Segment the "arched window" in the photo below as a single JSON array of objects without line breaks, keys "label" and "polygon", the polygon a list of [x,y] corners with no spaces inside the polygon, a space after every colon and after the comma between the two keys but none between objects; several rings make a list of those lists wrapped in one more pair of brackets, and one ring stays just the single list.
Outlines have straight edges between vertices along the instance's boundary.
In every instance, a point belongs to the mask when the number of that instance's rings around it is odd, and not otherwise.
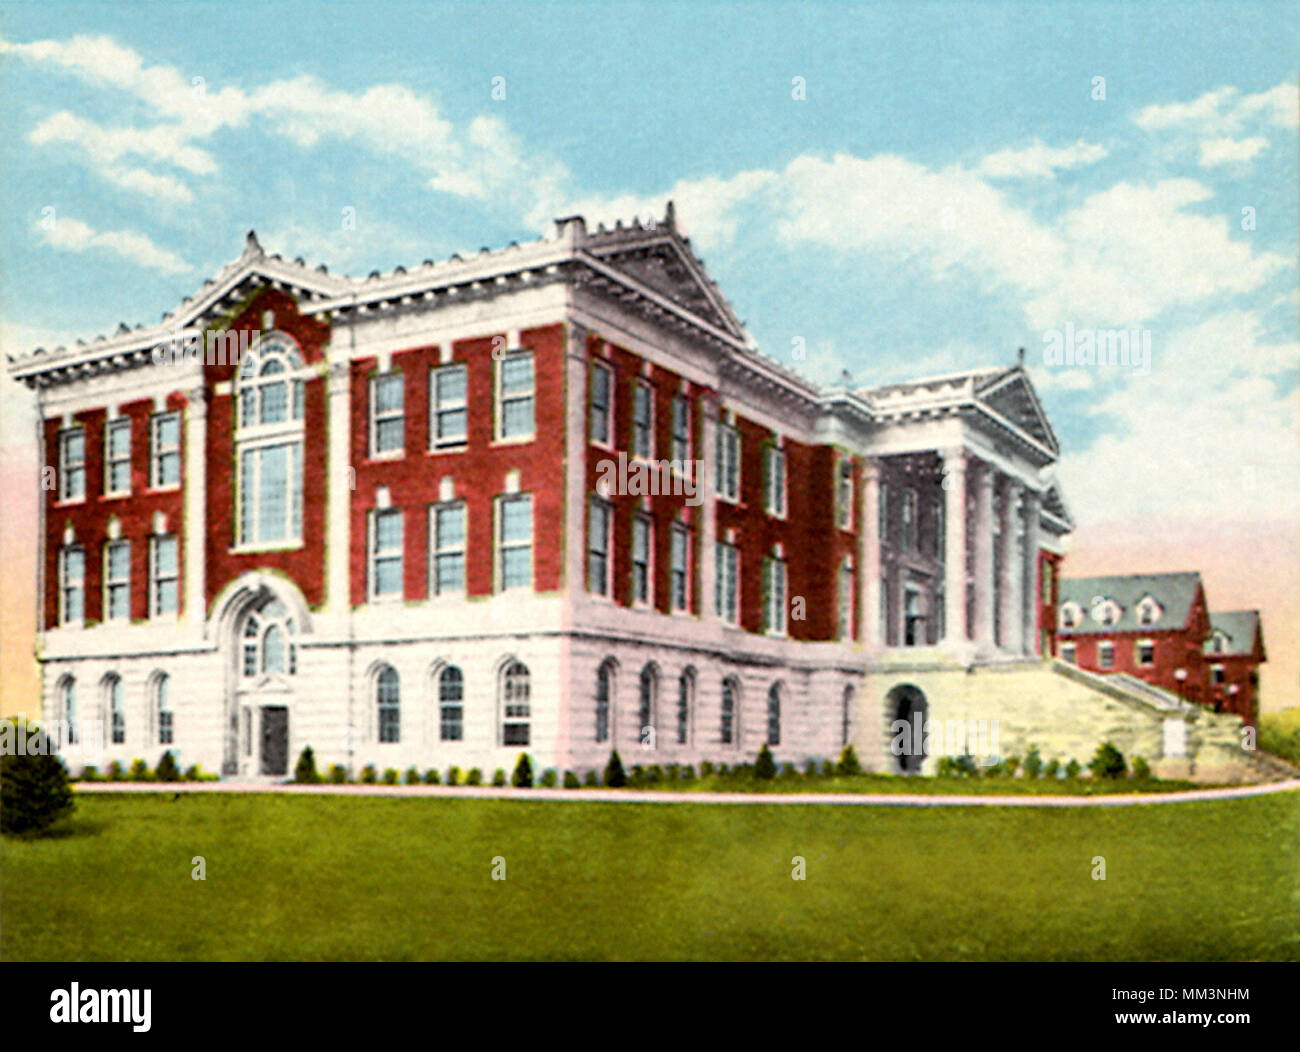
[{"label": "arched window", "polygon": [[440,739],[444,741],[460,741],[463,737],[463,677],[460,669],[455,666],[448,666],[439,673],[438,682],[440,725]]},{"label": "arched window", "polygon": [[653,665],[646,665],[641,671],[639,685],[638,731],[640,743],[649,748],[655,748],[655,705],[657,690],[657,676]]},{"label": "arched window", "polygon": [[600,742],[607,742],[610,736],[610,708],[613,686],[613,663],[607,659],[597,671],[595,707],[595,741]]},{"label": "arched window", "polygon": [[501,745],[514,746],[528,746],[530,742],[530,674],[528,668],[518,661],[512,661],[502,670],[500,681]]},{"label": "arched window", "polygon": [[61,682],[59,695],[60,711],[60,718],[66,725],[66,743],[75,745],[78,741],[76,681],[73,677],[67,676]]},{"label": "arched window", "polygon": [[400,689],[398,673],[390,666],[384,666],[376,677],[376,699],[378,711],[378,736],[381,743],[400,743]]},{"label": "arched window", "polygon": [[248,615],[242,635],[242,653],[241,672],[245,678],[292,675],[296,673],[295,623],[284,604],[277,599],[271,599],[257,611]]},{"label": "arched window", "polygon": [[678,692],[676,712],[676,737],[678,745],[685,745],[689,743],[691,705],[694,683],[692,671],[688,669],[681,673],[678,682]]},{"label": "arched window", "polygon": [[738,689],[736,682],[732,679],[726,679],[722,687],[721,712],[721,723],[720,727],[721,743],[725,745],[735,744],[738,739],[737,701]]},{"label": "arched window", "polygon": [[852,735],[853,706],[855,695],[853,686],[845,686],[842,702],[841,729],[841,746],[846,746],[850,743]]},{"label": "arched window", "polygon": [[237,379],[239,417],[236,433],[238,476],[238,543],[242,546],[283,545],[301,541],[302,523],[303,419],[304,365],[296,346],[283,334],[273,333],[243,355]]},{"label": "arched window", "polygon": [[122,682],[119,676],[110,673],[106,678],[104,684],[106,704],[109,711],[111,734],[111,743],[116,744],[124,744],[126,732],[124,697]]},{"label": "arched window", "polygon": [[773,683],[769,690],[767,700],[767,745],[772,746],[778,746],[781,741],[781,701],[779,684]]},{"label": "arched window", "polygon": [[174,724],[173,713],[170,706],[169,687],[169,676],[165,674],[160,674],[154,679],[153,688],[153,703],[157,728],[158,744],[169,745],[174,743]]}]

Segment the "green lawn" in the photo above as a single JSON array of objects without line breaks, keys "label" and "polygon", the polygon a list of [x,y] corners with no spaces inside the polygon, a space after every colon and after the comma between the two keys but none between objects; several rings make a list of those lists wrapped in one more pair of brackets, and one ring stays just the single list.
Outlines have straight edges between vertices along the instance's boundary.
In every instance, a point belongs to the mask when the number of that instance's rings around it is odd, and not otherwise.
[{"label": "green lawn", "polygon": [[[1155,959],[1300,959],[1300,793],[1167,806],[1078,809],[657,805],[275,795],[79,796],[77,813],[55,837],[0,845],[0,954],[5,960],[274,959],[701,959],[712,960]],[[191,880],[191,857],[206,857],[207,880]],[[791,880],[791,857],[806,858],[807,880]],[[508,880],[490,879],[495,856],[505,857]],[[1107,880],[1091,880],[1092,858],[1106,859]]]}]

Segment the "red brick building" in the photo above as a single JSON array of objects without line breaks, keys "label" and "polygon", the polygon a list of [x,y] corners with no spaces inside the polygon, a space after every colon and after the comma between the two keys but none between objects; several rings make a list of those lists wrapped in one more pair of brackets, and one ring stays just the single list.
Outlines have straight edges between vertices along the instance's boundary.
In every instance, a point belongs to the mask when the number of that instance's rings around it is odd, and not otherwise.
[{"label": "red brick building", "polygon": [[1211,629],[1204,646],[1204,656],[1208,666],[1210,703],[1217,712],[1236,713],[1252,725],[1257,725],[1259,710],[1259,666],[1266,660],[1260,615],[1257,610],[1210,613]]}]

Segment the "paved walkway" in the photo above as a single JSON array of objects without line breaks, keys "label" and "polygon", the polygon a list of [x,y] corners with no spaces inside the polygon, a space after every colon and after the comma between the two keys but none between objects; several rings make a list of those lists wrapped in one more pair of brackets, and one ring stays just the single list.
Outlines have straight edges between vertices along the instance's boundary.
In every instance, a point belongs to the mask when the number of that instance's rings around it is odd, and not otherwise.
[{"label": "paved walkway", "polygon": [[151,783],[110,782],[76,783],[78,793],[251,793],[492,799],[524,801],[567,801],[633,804],[705,804],[924,807],[979,806],[1060,807],[1108,807],[1186,803],[1241,798],[1300,791],[1300,778],[1274,783],[1161,793],[1143,793],[1082,796],[893,794],[841,793],[771,793],[539,788],[530,789],[431,785],[304,785],[258,782],[197,782]]}]

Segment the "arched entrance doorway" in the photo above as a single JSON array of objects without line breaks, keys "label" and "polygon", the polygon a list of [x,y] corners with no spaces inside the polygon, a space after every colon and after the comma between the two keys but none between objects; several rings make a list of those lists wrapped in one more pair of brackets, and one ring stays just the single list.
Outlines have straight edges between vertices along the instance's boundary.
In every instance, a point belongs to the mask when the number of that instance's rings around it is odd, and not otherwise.
[{"label": "arched entrance doorway", "polygon": [[916,686],[909,684],[899,684],[890,690],[886,699],[886,712],[890,721],[889,732],[891,754],[894,758],[895,769],[898,773],[915,774],[920,772],[928,751],[928,702],[923,692]]}]

